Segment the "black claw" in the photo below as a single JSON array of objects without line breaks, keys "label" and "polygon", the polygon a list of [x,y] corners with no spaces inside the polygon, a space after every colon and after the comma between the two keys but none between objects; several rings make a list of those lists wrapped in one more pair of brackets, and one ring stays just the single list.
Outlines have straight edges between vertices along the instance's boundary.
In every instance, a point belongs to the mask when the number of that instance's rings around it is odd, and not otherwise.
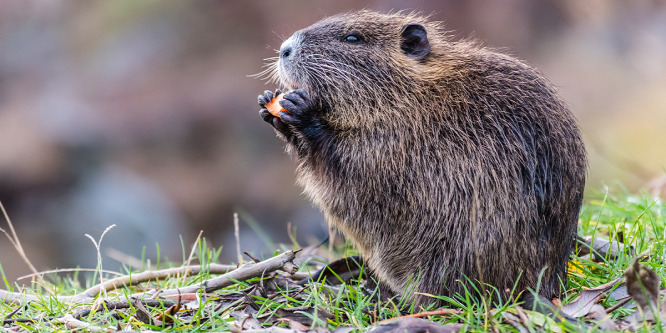
[{"label": "black claw", "polygon": [[306,91],[302,89],[297,89],[293,91],[296,94],[304,100],[308,100],[309,98],[309,97]]},{"label": "black claw", "polygon": [[297,121],[295,117],[289,112],[285,111],[280,111],[279,114],[281,122],[288,124],[295,124]]},{"label": "black claw", "polygon": [[298,105],[292,101],[285,98],[286,99],[281,100],[280,102],[280,106],[286,110],[291,111],[289,112],[297,111],[295,110],[299,107],[295,106]]},{"label": "black claw", "polygon": [[295,104],[305,104],[305,100],[299,94],[295,93],[289,93],[285,95],[283,101],[285,100],[293,102]]},{"label": "black claw", "polygon": [[265,108],[265,105],[270,102],[273,98],[273,93],[270,91],[266,90],[263,95],[259,95],[258,98],[258,102],[260,107]]},{"label": "black claw", "polygon": [[260,110],[259,113],[263,120],[266,122],[272,123],[271,120],[272,117],[275,117],[266,109],[264,108]]}]

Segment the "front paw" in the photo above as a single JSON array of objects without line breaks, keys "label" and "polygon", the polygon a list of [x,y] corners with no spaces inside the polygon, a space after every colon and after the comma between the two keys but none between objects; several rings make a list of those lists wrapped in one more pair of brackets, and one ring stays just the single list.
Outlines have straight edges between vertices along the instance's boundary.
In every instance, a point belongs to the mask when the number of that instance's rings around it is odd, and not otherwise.
[{"label": "front paw", "polygon": [[280,103],[281,107],[288,111],[279,111],[279,117],[282,122],[293,126],[298,129],[303,129],[312,125],[316,121],[316,117],[313,111],[312,103],[307,93],[301,89],[296,89],[284,95],[284,99]]},{"label": "front paw", "polygon": [[268,90],[265,91],[263,95],[258,95],[258,102],[261,109],[259,113],[263,120],[275,128],[279,132],[289,138],[291,137],[291,132],[289,128],[280,118],[275,116],[268,111],[266,105],[271,102],[274,98],[282,93],[278,88],[274,93]]}]

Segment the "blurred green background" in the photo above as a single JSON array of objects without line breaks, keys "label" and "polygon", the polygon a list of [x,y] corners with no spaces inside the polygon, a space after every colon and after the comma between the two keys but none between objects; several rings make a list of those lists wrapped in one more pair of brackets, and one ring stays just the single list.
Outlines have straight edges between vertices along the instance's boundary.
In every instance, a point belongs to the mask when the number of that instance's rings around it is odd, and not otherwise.
[{"label": "blurred green background", "polygon": [[[201,229],[214,246],[224,246],[223,260],[234,260],[233,212],[241,213],[242,250],[257,253],[274,250],[269,241],[288,242],[287,223],[297,226],[298,240],[307,242],[326,237],[323,217],[301,194],[295,185],[294,164],[271,129],[259,118],[256,98],[263,90],[277,88],[247,75],[261,72],[265,58],[274,56],[284,38],[330,14],[366,8],[381,11],[416,9],[442,21],[456,37],[473,36],[532,64],[548,76],[570,104],[581,125],[590,155],[588,190],[619,182],[630,190],[647,189],[656,193],[666,185],[666,1],[577,0],[321,1],[220,1],[110,0],[52,1],[4,0],[0,4],[0,196],[30,257],[39,270],[77,266],[94,267],[97,254],[84,233],[97,238],[108,225],[117,224],[102,242],[105,268],[116,269],[130,257],[154,257],[159,242],[161,253],[176,261],[182,258],[181,238],[188,247]],[[10,280],[29,272],[4,236],[0,238],[0,264]]]}]

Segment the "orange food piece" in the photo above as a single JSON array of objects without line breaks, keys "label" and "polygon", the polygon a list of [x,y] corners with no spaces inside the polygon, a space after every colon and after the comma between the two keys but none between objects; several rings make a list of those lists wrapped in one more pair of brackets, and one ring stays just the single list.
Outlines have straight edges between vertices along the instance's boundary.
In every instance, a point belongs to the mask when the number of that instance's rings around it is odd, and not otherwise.
[{"label": "orange food piece", "polygon": [[274,116],[279,117],[279,113],[280,111],[284,111],[288,112],[286,109],[282,108],[279,102],[284,98],[284,94],[280,94],[275,97],[268,103],[265,105],[268,111]]}]

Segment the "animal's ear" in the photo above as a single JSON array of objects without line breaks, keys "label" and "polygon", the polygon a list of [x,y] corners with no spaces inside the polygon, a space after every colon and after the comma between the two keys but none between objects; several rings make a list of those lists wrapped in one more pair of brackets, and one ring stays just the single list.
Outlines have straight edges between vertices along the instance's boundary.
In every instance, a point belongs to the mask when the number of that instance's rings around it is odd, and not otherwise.
[{"label": "animal's ear", "polygon": [[401,31],[401,48],[406,55],[415,58],[422,59],[429,54],[430,48],[426,30],[424,26],[419,24],[406,24]]}]

